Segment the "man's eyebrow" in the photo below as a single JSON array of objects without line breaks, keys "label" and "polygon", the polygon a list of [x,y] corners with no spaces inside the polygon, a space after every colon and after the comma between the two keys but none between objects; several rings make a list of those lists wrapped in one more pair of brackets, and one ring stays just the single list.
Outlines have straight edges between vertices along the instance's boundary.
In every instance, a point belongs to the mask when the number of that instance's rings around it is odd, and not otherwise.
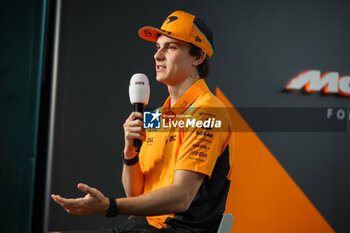
[{"label": "man's eyebrow", "polygon": [[[166,42],[165,41],[164,46],[169,46],[171,44],[175,44],[179,46],[182,46],[182,44],[181,44],[176,41],[171,41],[173,42]],[[158,43],[156,43],[156,46],[160,46],[160,44]]]}]

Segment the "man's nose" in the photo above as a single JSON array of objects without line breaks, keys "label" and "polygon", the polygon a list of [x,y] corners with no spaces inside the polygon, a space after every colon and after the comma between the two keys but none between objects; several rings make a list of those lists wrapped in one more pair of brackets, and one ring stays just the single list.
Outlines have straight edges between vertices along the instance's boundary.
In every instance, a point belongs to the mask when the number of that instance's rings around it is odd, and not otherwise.
[{"label": "man's nose", "polygon": [[158,49],[156,53],[154,55],[154,59],[157,61],[165,59],[164,58],[163,50],[162,49]]}]

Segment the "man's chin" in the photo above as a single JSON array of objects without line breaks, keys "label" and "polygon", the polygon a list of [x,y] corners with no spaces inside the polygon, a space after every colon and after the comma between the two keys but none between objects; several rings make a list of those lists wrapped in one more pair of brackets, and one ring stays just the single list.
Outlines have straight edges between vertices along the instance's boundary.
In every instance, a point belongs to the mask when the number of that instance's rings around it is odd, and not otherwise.
[{"label": "man's chin", "polygon": [[157,74],[156,79],[158,82],[166,84],[166,78],[159,75],[158,76]]}]

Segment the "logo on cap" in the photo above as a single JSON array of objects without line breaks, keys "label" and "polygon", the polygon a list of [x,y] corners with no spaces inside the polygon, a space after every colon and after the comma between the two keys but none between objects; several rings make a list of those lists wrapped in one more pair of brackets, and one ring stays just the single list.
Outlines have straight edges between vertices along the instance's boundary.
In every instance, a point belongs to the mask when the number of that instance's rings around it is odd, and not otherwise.
[{"label": "logo on cap", "polygon": [[146,30],[144,31],[145,37],[151,37],[152,35],[150,31],[148,30]]},{"label": "logo on cap", "polygon": [[202,41],[197,35],[195,41],[199,42],[203,42]]},{"label": "logo on cap", "polygon": [[171,23],[171,22],[176,20],[179,18],[176,16],[170,16],[169,18],[168,16],[169,22],[167,24]]}]

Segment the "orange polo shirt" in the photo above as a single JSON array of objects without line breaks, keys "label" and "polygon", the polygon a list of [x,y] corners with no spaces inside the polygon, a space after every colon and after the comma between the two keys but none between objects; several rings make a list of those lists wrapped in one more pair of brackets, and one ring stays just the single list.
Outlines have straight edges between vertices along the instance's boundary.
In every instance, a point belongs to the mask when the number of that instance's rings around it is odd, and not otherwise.
[{"label": "orange polo shirt", "polygon": [[[146,140],[143,144],[139,155],[140,159],[140,168],[144,175],[144,194],[172,184],[174,180],[174,172],[177,170],[187,170],[204,174],[210,178],[218,157],[222,154],[226,147],[231,136],[232,127],[229,115],[222,102],[210,92],[204,80],[200,79],[193,84],[174,106],[170,108],[170,96],[165,102],[161,110],[162,115],[161,120],[166,123],[161,129],[152,129],[146,130]],[[167,227],[165,220],[174,216],[174,214],[169,215],[153,216],[147,216],[148,223],[158,228]],[[169,122],[165,116],[172,115],[177,116]],[[196,124],[197,121],[206,122],[208,125]],[[180,121],[184,121],[181,126]],[[171,122],[177,122],[175,125]]]}]

